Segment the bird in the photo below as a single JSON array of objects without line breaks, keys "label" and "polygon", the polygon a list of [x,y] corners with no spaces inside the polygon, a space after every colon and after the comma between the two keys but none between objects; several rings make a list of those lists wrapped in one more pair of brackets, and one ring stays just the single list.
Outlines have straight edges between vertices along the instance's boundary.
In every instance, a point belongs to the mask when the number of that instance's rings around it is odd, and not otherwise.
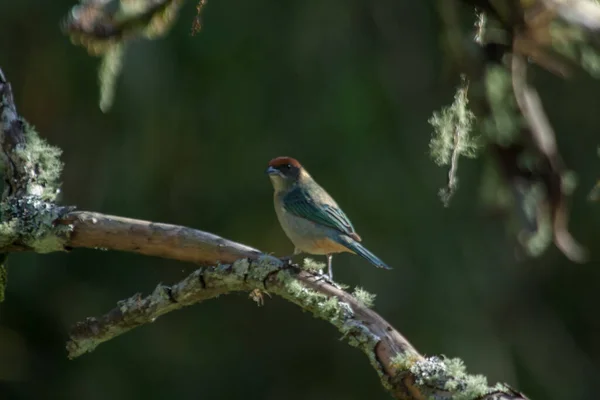
[{"label": "bird", "polygon": [[289,157],[278,157],[271,160],[265,172],[269,177],[274,189],[274,207],[279,221],[286,235],[295,246],[293,255],[305,253],[316,255],[326,255],[327,259],[328,277],[333,282],[332,257],[334,253],[347,252],[360,255],[378,268],[391,269],[390,267],[361,244],[362,239],[356,232],[351,222],[335,201],[311,176],[308,172],[296,159]]}]

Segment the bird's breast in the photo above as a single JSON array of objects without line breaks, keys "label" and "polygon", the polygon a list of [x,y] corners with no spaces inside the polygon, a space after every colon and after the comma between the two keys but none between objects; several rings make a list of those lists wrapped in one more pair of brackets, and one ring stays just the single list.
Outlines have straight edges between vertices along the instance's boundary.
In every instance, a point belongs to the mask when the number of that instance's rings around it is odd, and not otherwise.
[{"label": "bird's breast", "polygon": [[276,197],[275,202],[275,208],[280,223],[287,237],[291,240],[295,247],[307,253],[318,255],[346,252],[350,252],[350,250],[331,239],[340,233],[328,227],[323,226],[303,218],[297,216],[286,211],[280,202]]}]

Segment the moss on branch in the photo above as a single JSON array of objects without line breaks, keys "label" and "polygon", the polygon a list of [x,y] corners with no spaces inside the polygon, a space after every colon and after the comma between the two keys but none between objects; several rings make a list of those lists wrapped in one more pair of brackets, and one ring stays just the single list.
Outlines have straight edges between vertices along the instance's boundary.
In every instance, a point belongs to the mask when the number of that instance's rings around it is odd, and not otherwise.
[{"label": "moss on branch", "polygon": [[489,387],[486,376],[480,375],[471,375],[467,373],[463,361],[458,358],[439,357],[435,356],[424,358],[411,355],[399,354],[392,360],[399,371],[407,371],[411,373],[415,383],[421,390],[425,398],[435,400],[443,399],[464,400],[482,399],[489,395],[496,393],[510,392],[513,390],[502,384]]}]

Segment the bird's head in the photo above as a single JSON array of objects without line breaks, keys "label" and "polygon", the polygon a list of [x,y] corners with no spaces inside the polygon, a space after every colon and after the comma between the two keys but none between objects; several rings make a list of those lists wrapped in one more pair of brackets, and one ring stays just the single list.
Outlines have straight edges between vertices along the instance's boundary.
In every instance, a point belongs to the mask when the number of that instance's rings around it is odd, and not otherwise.
[{"label": "bird's head", "polygon": [[284,190],[296,184],[303,176],[307,176],[307,174],[300,163],[296,159],[289,157],[277,157],[269,162],[268,167],[265,172],[267,173],[276,191]]}]

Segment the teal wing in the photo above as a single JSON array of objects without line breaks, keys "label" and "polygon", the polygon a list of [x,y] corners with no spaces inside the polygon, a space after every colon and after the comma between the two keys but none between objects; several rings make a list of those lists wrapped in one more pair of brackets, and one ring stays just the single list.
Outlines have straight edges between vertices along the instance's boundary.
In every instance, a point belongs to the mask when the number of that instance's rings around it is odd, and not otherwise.
[{"label": "teal wing", "polygon": [[290,213],[313,222],[330,227],[358,240],[361,238],[356,234],[353,226],[348,218],[340,208],[330,205],[317,203],[310,195],[307,191],[301,188],[295,188],[285,195],[283,202],[285,210]]}]

